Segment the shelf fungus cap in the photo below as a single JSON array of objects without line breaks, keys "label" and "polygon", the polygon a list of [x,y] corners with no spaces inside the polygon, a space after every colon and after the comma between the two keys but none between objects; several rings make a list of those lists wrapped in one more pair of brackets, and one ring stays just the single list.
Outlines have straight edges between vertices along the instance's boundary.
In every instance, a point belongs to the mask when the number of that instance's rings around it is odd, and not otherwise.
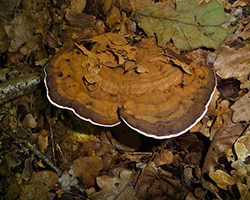
[{"label": "shelf fungus cap", "polygon": [[[102,126],[111,127],[117,125],[122,119],[129,127],[146,136],[158,139],[164,139],[178,136],[186,132],[199,122],[205,114],[207,110],[216,86],[216,81],[214,72],[210,67],[204,66],[200,67],[196,66],[190,69],[192,73],[186,73],[178,67],[174,66],[168,62],[169,58],[160,50],[155,50],[159,47],[145,49],[137,47],[133,47],[135,52],[133,56],[129,51],[124,56],[119,55],[121,46],[112,49],[112,55],[109,50],[96,53],[90,52],[84,48],[65,51],[56,54],[49,64],[45,67],[45,82],[48,98],[51,103],[58,107],[72,110],[77,116],[94,124]],[[109,67],[109,62],[124,63],[113,67]],[[110,56],[115,56],[125,60],[112,59]],[[129,62],[129,71],[125,67],[127,62]],[[130,45],[126,44],[123,48],[128,49]]]}]

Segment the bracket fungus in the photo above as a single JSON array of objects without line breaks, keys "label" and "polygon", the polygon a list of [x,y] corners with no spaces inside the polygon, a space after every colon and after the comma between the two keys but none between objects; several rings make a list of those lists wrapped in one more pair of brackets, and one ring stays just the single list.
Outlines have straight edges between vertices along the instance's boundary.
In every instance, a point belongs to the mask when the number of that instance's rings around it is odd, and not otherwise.
[{"label": "bracket fungus", "polygon": [[164,49],[159,47],[149,39],[144,39],[138,44],[129,44],[123,37],[118,34],[107,34],[90,39],[93,45],[90,50],[78,45],[77,49],[60,52],[59,51],[45,68],[45,82],[48,98],[51,103],[58,107],[72,110],[77,116],[94,124],[102,126],[111,127],[117,125],[122,120],[131,128],[144,135],[158,139],[163,139],[175,137],[184,133],[190,129],[205,115],[216,86],[216,81],[214,71],[209,66],[185,65],[189,68],[186,70],[172,61],[170,56],[166,54]]}]

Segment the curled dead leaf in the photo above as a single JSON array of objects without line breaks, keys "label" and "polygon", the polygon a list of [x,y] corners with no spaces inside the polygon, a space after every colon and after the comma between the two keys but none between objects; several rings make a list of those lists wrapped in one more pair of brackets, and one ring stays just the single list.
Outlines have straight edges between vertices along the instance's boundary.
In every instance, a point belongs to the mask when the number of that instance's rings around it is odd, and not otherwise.
[{"label": "curled dead leaf", "polygon": [[156,165],[157,166],[163,165],[166,164],[171,164],[173,161],[173,155],[171,151],[166,149],[165,149],[158,154],[156,156],[153,161]]},{"label": "curled dead leaf", "polygon": [[231,114],[230,114],[225,121],[216,132],[212,140],[205,159],[202,171],[204,172],[202,173],[208,173],[216,171],[216,169],[220,168],[220,165],[218,159],[222,156],[224,151],[230,149],[235,141],[242,133],[245,127],[242,124],[238,123],[233,123],[231,120]]},{"label": "curled dead leaf", "polygon": [[228,187],[231,186],[236,183],[236,180],[228,174],[225,172],[221,170],[218,170],[214,172],[210,172],[209,175],[212,180],[217,184],[217,186],[225,190],[227,190]]},{"label": "curled dead leaf", "polygon": [[30,112],[29,114],[27,114],[22,122],[23,126],[27,128],[36,128],[37,124],[37,123],[34,117]]}]

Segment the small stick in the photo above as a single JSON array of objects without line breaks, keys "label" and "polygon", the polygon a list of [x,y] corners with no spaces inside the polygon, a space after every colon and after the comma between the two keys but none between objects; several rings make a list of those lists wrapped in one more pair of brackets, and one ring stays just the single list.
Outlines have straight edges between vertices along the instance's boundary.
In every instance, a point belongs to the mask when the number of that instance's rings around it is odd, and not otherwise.
[{"label": "small stick", "polygon": [[62,171],[61,169],[54,165],[54,163],[45,155],[40,151],[39,150],[36,146],[37,145],[33,145],[28,142],[29,143],[25,143],[25,147],[32,151],[36,156],[42,160],[55,172],[60,176],[61,176],[63,172]]},{"label": "small stick", "polygon": [[[36,145],[33,145],[28,142],[26,142],[22,140],[15,138],[15,135],[11,129],[4,126],[0,121],[0,130],[1,130],[6,133],[13,139],[17,142],[18,146],[19,144],[22,149],[28,149],[33,152],[36,156],[46,163],[50,168],[60,176],[61,176],[63,172],[62,171],[59,167],[55,166],[53,162],[36,147]],[[72,186],[72,190],[73,189],[77,192],[84,195],[85,193],[85,188],[82,186],[78,184],[74,186]]]},{"label": "small stick", "polygon": [[21,96],[25,94],[31,93],[37,90],[38,86],[41,81],[41,79],[39,75],[37,74],[31,74],[33,75],[28,75],[21,77],[15,78],[0,84],[0,105],[8,101]]},{"label": "small stick", "polygon": [[36,145],[33,145],[28,142],[25,141],[17,138],[15,138],[15,135],[11,129],[4,126],[0,121],[0,129],[4,132],[8,134],[12,139],[16,141],[19,146],[24,149],[28,149],[32,151],[36,156],[42,160],[55,172],[60,176],[63,173],[61,169],[54,165],[52,161],[37,148]]}]

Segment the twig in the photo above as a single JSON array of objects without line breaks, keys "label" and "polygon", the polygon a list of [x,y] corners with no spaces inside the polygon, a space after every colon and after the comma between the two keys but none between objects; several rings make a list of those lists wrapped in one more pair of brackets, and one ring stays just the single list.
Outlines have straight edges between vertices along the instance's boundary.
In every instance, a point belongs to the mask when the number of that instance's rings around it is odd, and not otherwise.
[{"label": "twig", "polygon": [[61,169],[54,165],[52,161],[45,155],[40,151],[38,149],[36,146],[37,145],[31,145],[28,141],[28,144],[26,141],[25,146],[25,147],[32,151],[35,155],[45,162],[50,168],[60,176],[61,176],[63,172],[62,171]]},{"label": "twig", "polygon": [[75,185],[70,187],[72,188],[72,189],[79,193],[84,195],[85,193],[85,188],[82,186],[78,184]]},{"label": "twig", "polygon": [[[30,144],[30,143],[20,139],[16,138],[15,139],[15,135],[11,129],[4,126],[0,121],[0,129],[4,132],[8,134],[11,138],[17,142],[17,144],[21,146],[21,148],[25,149],[29,149],[30,150],[38,157],[42,160],[54,171],[60,176],[62,174],[62,170],[53,164],[53,162],[45,155],[40,151],[38,149],[35,145]],[[28,133],[27,134],[28,136]]]},{"label": "twig", "polygon": [[[23,140],[21,140],[17,138],[15,138],[15,135],[13,131],[5,126],[0,122],[0,130],[1,130],[9,135],[12,139],[16,141],[20,147],[24,149],[28,149],[33,152],[36,156],[46,163],[50,168],[60,176],[61,176],[63,172],[62,171],[60,168],[54,165],[53,161],[50,159],[40,151],[39,150],[35,145],[30,144],[30,143]],[[85,195],[85,188],[82,186],[78,184],[73,186],[72,185],[72,189],[83,195]]]},{"label": "twig", "polygon": [[33,75],[29,75],[17,78],[12,79],[6,82],[0,84],[0,105],[8,101],[21,96],[25,94],[31,93],[37,90],[38,86],[41,81],[40,76],[36,74],[31,74]]}]

